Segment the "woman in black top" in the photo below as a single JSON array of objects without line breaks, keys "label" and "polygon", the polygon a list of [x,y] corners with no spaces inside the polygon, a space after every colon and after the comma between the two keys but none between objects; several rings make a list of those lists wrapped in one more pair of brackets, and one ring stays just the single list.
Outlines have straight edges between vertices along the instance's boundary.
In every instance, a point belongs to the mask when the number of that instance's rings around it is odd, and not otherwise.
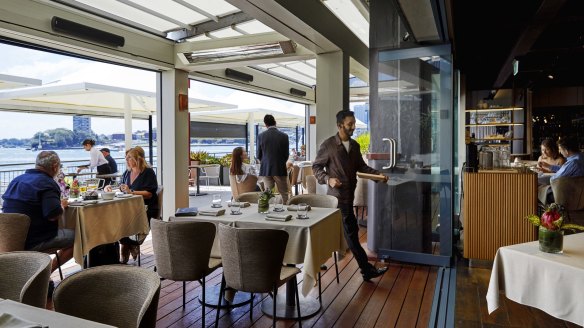
[{"label": "woman in black top", "polygon": [[[159,212],[157,192],[158,184],[157,179],[153,169],[149,167],[145,160],[141,155],[139,151],[133,148],[126,153],[126,158],[127,170],[122,177],[122,183],[119,189],[125,193],[142,196],[147,207],[147,214],[148,218],[159,218]],[[122,245],[122,262],[127,263],[130,252],[135,260],[138,252],[138,246],[140,243],[127,237],[119,241]]]}]

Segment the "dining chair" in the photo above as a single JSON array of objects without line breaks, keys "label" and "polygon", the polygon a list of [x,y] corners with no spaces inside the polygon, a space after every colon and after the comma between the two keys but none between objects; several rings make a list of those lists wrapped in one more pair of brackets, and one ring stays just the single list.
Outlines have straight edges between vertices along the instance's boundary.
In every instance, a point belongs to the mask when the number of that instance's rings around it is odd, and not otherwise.
[{"label": "dining chair", "polygon": [[215,224],[209,222],[183,221],[173,221],[167,222],[160,220],[152,220],[152,242],[156,263],[157,273],[163,278],[183,282],[183,309],[186,303],[186,281],[199,281],[202,289],[201,311],[202,327],[205,327],[205,303],[205,277],[221,266],[221,259],[211,258],[211,252],[216,232]]},{"label": "dining chair", "polygon": [[296,194],[299,194],[298,185],[300,183],[299,179],[300,171],[300,167],[296,164],[295,163],[292,167],[292,171],[291,173],[289,182],[290,188],[294,187],[295,189]]},{"label": "dining chair", "polygon": [[246,202],[253,203],[257,204],[260,196],[260,192],[246,192],[239,194],[235,199],[236,201],[241,202]]},{"label": "dining chair", "polygon": [[229,175],[230,186],[232,193],[232,198],[235,199],[242,193],[248,192],[252,192],[256,190],[258,180],[257,176],[251,175],[247,175],[245,179],[239,182],[236,175]]},{"label": "dining chair", "polygon": [[[301,316],[297,281],[295,276],[300,272],[299,268],[282,265],[289,236],[286,231],[273,229],[242,229],[219,224],[219,236],[223,265],[223,275],[221,284],[218,308],[223,297],[227,286],[239,291],[252,293],[249,312],[253,322],[253,293],[272,293],[273,301],[273,327],[276,327],[277,293],[280,286],[291,280],[295,287],[296,306],[299,326],[301,327]],[[216,313],[215,327],[218,327],[219,315],[219,309]]]},{"label": "dining chair", "polygon": [[584,177],[561,177],[551,181],[551,186],[554,197],[554,202],[563,206],[568,215],[569,223],[584,225]]},{"label": "dining chair", "polygon": [[80,271],[68,277],[57,286],[54,292],[53,299],[55,311],[81,318],[117,327],[138,328],[154,328],[156,324],[156,318],[160,289],[160,278],[155,272],[138,267],[121,265],[108,265],[90,268]]},{"label": "dining chair", "polygon": [[212,179],[217,179],[217,185],[220,185],[220,176],[219,178],[220,170],[220,166],[219,164],[215,164],[215,165],[204,167],[201,168],[201,176],[198,178],[201,180],[206,180],[207,187],[208,185],[209,187],[209,180]]},{"label": "dining chair", "polygon": [[354,195],[355,195],[353,205],[359,225],[366,227],[367,225],[365,218],[365,214],[367,210],[368,195],[367,184],[367,179],[357,177],[357,183]]},{"label": "dining chair", "polygon": [[[288,202],[289,205],[305,203],[313,207],[334,208],[338,208],[338,199],[335,197],[330,195],[310,194],[306,194],[304,195],[297,195],[289,199]],[[337,283],[339,283],[338,258],[336,250],[333,254],[336,276]],[[318,276],[319,290],[319,302],[321,302],[322,295],[321,290],[321,275],[319,270]],[[323,268],[326,269],[326,266],[323,265]]]},{"label": "dining chair", "polygon": [[[31,221],[28,215],[16,213],[0,213],[0,252],[24,251],[27,236]],[[63,275],[61,267],[61,264],[58,253],[59,249],[56,248],[52,249],[47,249],[40,252],[55,255],[61,280],[63,280]]]},{"label": "dining chair", "polygon": [[14,252],[0,253],[0,298],[7,299],[33,306],[41,308],[45,308],[51,271],[51,259],[47,254],[36,252],[30,252],[12,251]]}]

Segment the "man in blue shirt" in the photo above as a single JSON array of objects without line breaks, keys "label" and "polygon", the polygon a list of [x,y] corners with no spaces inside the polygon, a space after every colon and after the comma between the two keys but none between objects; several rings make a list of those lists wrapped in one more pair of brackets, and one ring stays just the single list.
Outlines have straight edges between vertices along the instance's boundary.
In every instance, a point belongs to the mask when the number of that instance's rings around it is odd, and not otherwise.
[{"label": "man in blue shirt", "polygon": [[582,153],[580,153],[578,141],[571,137],[560,138],[558,142],[559,152],[566,158],[566,162],[560,166],[554,166],[544,163],[546,168],[550,169],[553,172],[557,172],[549,179],[552,181],[560,177],[575,177],[584,176],[584,157]]},{"label": "man in blue shirt", "polygon": [[[43,251],[51,249],[59,249],[58,253],[61,263],[65,263],[71,259],[73,254],[74,231],[70,229],[59,229],[58,222],[68,204],[67,200],[61,200],[61,191],[54,178],[60,171],[60,159],[54,151],[42,151],[37,155],[35,168],[26,170],[25,173],[12,180],[2,198],[4,199],[3,208],[3,213],[18,213],[27,215],[31,221],[25,245],[25,250],[36,251]],[[52,263],[51,272],[57,269],[58,265],[55,258]]]}]

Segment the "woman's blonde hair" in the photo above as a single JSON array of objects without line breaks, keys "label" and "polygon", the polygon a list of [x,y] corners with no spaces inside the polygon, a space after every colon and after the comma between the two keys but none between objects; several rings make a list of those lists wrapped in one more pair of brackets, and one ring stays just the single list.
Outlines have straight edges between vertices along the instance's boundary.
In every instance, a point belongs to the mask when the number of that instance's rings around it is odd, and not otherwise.
[{"label": "woman's blonde hair", "polygon": [[[141,155],[140,151],[134,148],[132,148],[127,151],[126,152],[126,157],[130,156],[129,157],[135,160],[140,171],[141,172],[150,166],[146,163],[145,158]],[[127,169],[130,170],[130,168]]]}]

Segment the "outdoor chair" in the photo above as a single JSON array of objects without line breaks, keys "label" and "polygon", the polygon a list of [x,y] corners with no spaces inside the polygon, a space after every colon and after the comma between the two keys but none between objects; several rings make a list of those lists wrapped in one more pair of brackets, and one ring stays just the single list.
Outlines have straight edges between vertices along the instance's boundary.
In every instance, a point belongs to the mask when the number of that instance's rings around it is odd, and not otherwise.
[{"label": "outdoor chair", "polygon": [[55,311],[81,318],[117,327],[134,328],[154,328],[156,324],[156,318],[160,289],[160,279],[155,272],[134,266],[114,265],[107,265],[86,269],[70,276],[60,283],[55,290],[53,298]]},{"label": "outdoor chair", "polygon": [[209,185],[209,180],[212,179],[217,179],[217,185],[220,185],[220,177],[219,177],[221,166],[218,164],[215,165],[201,168],[201,175],[198,180],[206,180],[206,183],[208,187]]},{"label": "outdoor chair", "polygon": [[[148,218],[149,221],[153,219],[158,220],[162,220],[162,211],[163,197],[164,187],[161,185],[159,185],[156,192],[157,193],[158,201],[159,214],[158,218]],[[138,266],[141,266],[141,246],[144,241],[146,237],[147,236],[141,235],[136,235],[135,239],[139,241],[140,240],[142,241],[137,245],[138,249],[138,253],[137,258]]]},{"label": "outdoor chair", "polygon": [[[288,203],[289,205],[296,204],[305,203],[313,207],[334,208],[338,208],[338,200],[336,197],[328,195],[312,194],[307,194],[305,195],[298,195],[293,197],[289,199]],[[333,256],[335,268],[336,276],[337,283],[339,283],[339,274],[338,267],[337,252],[333,252]],[[319,291],[319,301],[322,302],[321,300],[322,296],[321,291],[321,275],[319,271],[318,275]],[[323,268],[326,269],[326,266],[323,265]]]},{"label": "outdoor chair", "polygon": [[35,252],[17,252],[0,253],[0,298],[7,299],[33,306],[45,309],[47,297],[49,281],[51,272],[51,260],[49,256],[43,253]]},{"label": "outdoor chair", "polygon": [[158,275],[163,278],[183,282],[183,309],[186,303],[186,281],[199,281],[202,291],[201,309],[202,327],[205,327],[205,303],[205,277],[221,266],[221,259],[211,258],[210,255],[216,232],[215,224],[208,222],[184,221],[167,222],[155,219],[152,223],[152,241]]},{"label": "outdoor chair", "polygon": [[[220,291],[218,308],[223,297],[227,286],[239,291],[252,293],[249,312],[251,321],[253,321],[253,293],[272,293],[273,301],[273,327],[276,327],[277,295],[278,287],[292,279],[295,286],[296,305],[299,325],[301,328],[301,319],[298,290],[296,275],[301,272],[298,268],[282,265],[289,236],[287,231],[271,229],[241,229],[219,224],[219,234],[223,263],[223,274]],[[215,327],[218,327],[219,315],[219,309],[216,314]]]},{"label": "outdoor chair", "polygon": [[[0,213],[0,252],[24,251],[26,239],[28,234],[28,228],[29,230],[31,220],[27,215],[16,213]],[[42,251],[43,253],[55,255],[57,261],[60,278],[63,281],[63,275],[61,267],[61,263],[58,254],[59,249],[47,249]]]},{"label": "outdoor chair", "polygon": [[293,186],[295,189],[295,193],[298,194],[299,194],[298,187],[299,182],[300,184],[299,178],[300,172],[300,168],[298,165],[294,164],[292,167],[292,171],[290,177],[289,183],[290,187],[290,192]]},{"label": "outdoor chair", "polygon": [[239,194],[235,199],[236,201],[241,202],[246,202],[253,203],[257,204],[259,199],[260,193],[261,192],[246,192]]}]

